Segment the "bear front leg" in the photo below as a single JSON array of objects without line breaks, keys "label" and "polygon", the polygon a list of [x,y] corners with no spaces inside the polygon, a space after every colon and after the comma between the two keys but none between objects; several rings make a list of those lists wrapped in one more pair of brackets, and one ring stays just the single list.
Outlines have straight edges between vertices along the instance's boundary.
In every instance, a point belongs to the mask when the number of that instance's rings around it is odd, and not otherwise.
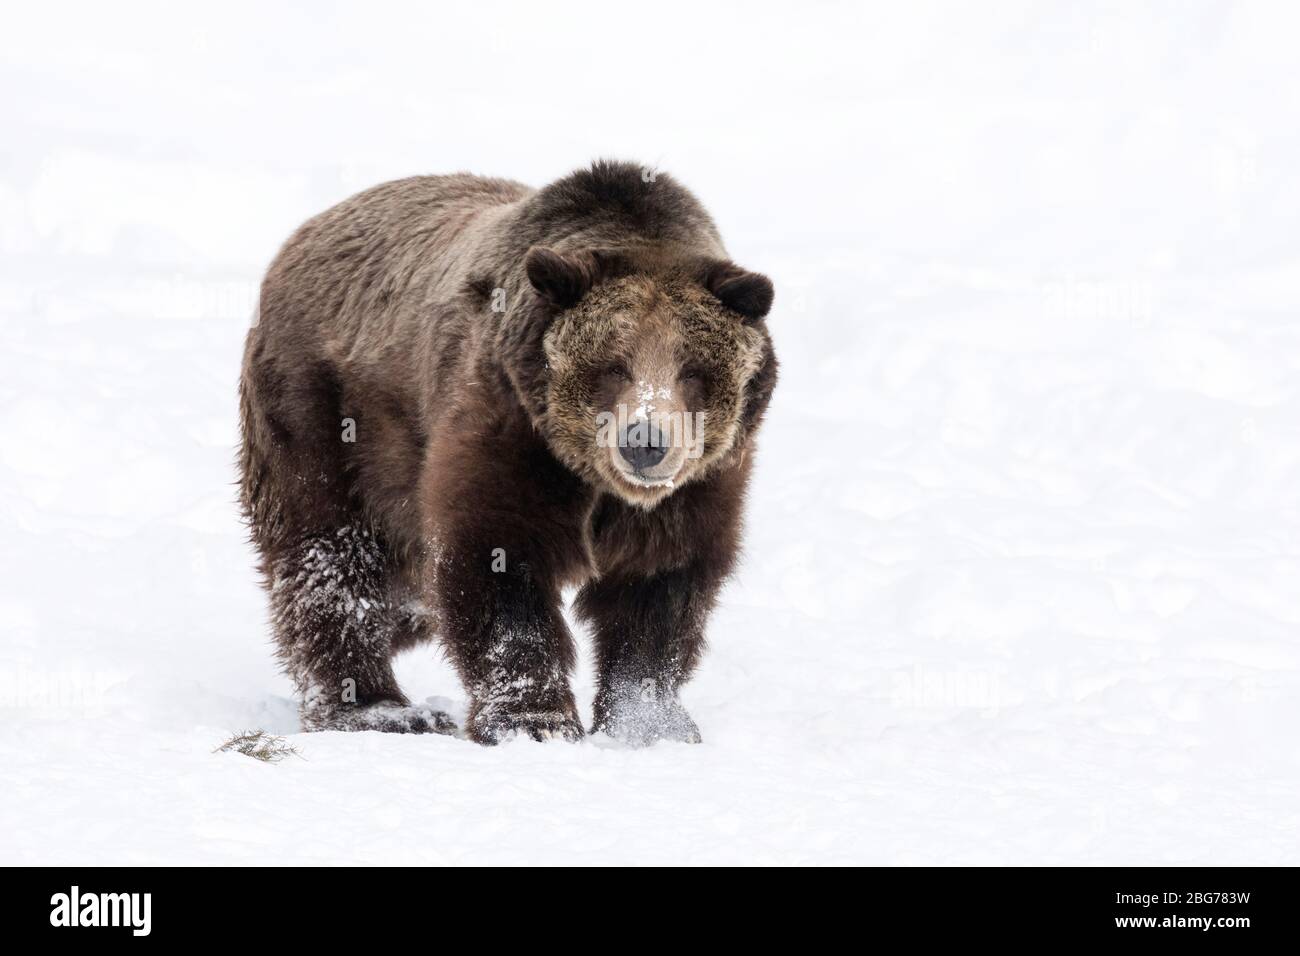
[{"label": "bear front leg", "polygon": [[691,674],[703,650],[705,625],[718,586],[709,576],[687,569],[648,576],[609,576],[587,584],[577,596],[576,610],[594,629],[598,685],[595,701],[592,733],[601,732],[634,746],[645,746],[662,739],[693,743],[701,742],[699,729],[678,698],[679,690]]},{"label": "bear front leg", "polygon": [[437,603],[443,643],[458,669],[471,698],[466,730],[472,740],[490,746],[523,733],[535,740],[558,738],[575,741],[584,735],[568,680],[574,658],[573,642],[559,609],[559,589],[525,561],[511,559],[517,550],[454,546],[441,549],[442,558],[434,563],[432,588]]}]

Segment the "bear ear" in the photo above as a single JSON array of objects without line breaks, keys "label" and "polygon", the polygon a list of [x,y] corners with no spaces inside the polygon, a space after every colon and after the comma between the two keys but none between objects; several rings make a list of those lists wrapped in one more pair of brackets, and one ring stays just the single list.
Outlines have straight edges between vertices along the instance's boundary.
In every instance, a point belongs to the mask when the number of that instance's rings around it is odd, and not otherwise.
[{"label": "bear ear", "polygon": [[560,309],[567,309],[577,304],[590,289],[595,279],[596,264],[590,255],[573,256],[561,254],[545,247],[532,247],[525,256],[525,268],[529,281],[537,293]]},{"label": "bear ear", "polygon": [[705,270],[704,286],[726,306],[741,315],[747,324],[763,319],[769,313],[774,297],[774,288],[770,279],[760,273],[749,272],[730,262],[714,264]]}]

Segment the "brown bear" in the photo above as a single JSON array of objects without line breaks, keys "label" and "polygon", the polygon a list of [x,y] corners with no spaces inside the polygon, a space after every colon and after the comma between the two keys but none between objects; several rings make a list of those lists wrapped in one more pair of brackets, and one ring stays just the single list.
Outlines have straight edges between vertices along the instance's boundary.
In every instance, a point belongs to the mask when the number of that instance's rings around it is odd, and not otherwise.
[{"label": "brown bear", "polygon": [[670,177],[628,163],[599,161],[542,189],[465,174],[415,177],[374,187],[309,220],[282,247],[263,281],[258,318],[248,335],[241,376],[241,500],[269,595],[278,655],[300,694],[304,729],[455,732],[448,715],[410,704],[395,681],[391,657],[436,636],[456,666],[470,697],[467,735],[490,744],[515,735],[576,739],[584,734],[568,679],[576,652],[560,608],[562,587],[578,587],[574,612],[592,629],[598,682],[593,729],[634,744],[701,738],[677,696],[704,646],[706,619],[737,556],[754,436],[776,382],[777,366],[765,321],[774,294],[770,280],[731,263],[711,218],[693,195]]}]

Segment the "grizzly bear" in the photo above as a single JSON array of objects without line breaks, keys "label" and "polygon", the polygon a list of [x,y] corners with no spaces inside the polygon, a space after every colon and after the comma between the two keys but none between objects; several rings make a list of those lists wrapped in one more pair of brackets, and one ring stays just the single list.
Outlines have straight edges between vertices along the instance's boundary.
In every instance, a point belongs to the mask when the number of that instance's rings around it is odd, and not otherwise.
[{"label": "grizzly bear", "polygon": [[463,174],[415,177],[373,187],[306,222],[282,247],[263,280],[258,315],[247,339],[241,378],[241,500],[269,597],[278,656],[300,695],[304,729],[457,732],[447,714],[410,704],[393,677],[392,655],[436,637],[458,670],[470,698],[466,734],[491,744],[516,735],[574,740],[584,734],[568,679],[576,651],[561,610],[563,587],[577,587],[574,614],[592,630],[598,684],[592,729],[638,746],[662,739],[698,742],[700,733],[678,698],[704,647],[706,620],[736,560],[755,435],[776,383],[777,364],[765,322],[774,295],[770,280],[731,263],[712,219],[693,195],[669,176],[627,163],[600,161],[537,191],[515,182]]}]

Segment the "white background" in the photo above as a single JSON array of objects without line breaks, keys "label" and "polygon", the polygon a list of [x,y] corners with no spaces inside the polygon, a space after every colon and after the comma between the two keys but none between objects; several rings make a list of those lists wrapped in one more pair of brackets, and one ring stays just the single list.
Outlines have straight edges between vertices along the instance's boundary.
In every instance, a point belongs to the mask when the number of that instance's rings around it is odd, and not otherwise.
[{"label": "white background", "polygon": [[[0,855],[2,863],[288,862],[1275,863],[1300,862],[1300,187],[1300,86],[1293,5],[1260,3],[602,4],[220,5],[23,4],[6,12],[0,55]],[[774,277],[781,380],[761,441],[744,563],[713,621],[711,651],[686,696],[706,743],[630,751],[595,741],[479,747],[452,738],[299,733],[289,686],[272,661],[264,606],[234,503],[237,363],[262,269],[301,220],[366,186],[405,175],[467,170],[543,184],[600,155],[632,159],[677,174],[712,210],[735,259]],[[211,750],[242,727],[289,734],[303,756],[273,766]],[[408,692],[466,703],[450,668],[429,648],[399,661]],[[589,716],[590,669],[575,682]]]}]

